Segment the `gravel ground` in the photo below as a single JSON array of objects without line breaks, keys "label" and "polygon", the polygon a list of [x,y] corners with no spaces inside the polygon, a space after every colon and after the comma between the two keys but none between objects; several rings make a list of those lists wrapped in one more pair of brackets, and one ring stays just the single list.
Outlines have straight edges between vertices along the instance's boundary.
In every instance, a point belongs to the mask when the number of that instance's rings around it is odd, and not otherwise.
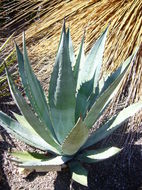
[{"label": "gravel ground", "polygon": [[[88,188],[82,186],[76,183],[71,181],[71,177],[69,171],[56,172],[40,173],[33,172],[27,176],[22,174],[19,170],[13,163],[8,160],[8,153],[6,153],[12,149],[25,150],[31,150],[32,148],[10,136],[0,127],[0,190],[55,190],[67,190],[71,189],[78,190],[134,190],[142,190],[142,146],[141,148],[142,140],[139,139],[138,143],[122,151],[122,153],[112,158],[102,162],[95,164],[90,165],[86,165],[86,167],[89,171],[88,182]],[[7,107],[2,107],[3,112],[12,109],[13,111],[18,110],[12,106],[11,108]]]}]

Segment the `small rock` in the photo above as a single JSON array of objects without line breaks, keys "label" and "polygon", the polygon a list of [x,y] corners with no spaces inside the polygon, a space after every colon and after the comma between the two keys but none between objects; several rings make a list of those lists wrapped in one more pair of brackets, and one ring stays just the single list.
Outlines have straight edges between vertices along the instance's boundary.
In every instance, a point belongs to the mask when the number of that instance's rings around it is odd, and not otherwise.
[{"label": "small rock", "polygon": [[3,141],[3,138],[0,133],[0,141]]},{"label": "small rock", "polygon": [[18,168],[19,175],[20,173],[23,177],[24,178],[28,176],[32,171],[24,168]]}]

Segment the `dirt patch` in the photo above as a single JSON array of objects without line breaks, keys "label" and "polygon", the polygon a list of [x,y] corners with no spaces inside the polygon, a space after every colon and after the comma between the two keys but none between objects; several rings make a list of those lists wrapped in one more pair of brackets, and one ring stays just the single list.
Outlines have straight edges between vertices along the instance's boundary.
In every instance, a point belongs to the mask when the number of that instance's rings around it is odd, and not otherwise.
[{"label": "dirt patch", "polygon": [[88,188],[81,186],[76,183],[71,181],[71,177],[69,171],[58,172],[39,173],[33,172],[26,177],[21,174],[16,166],[7,159],[7,150],[12,147],[18,149],[28,149],[30,148],[19,141],[15,140],[14,138],[10,139],[8,134],[4,133],[6,138],[0,141],[0,171],[1,169],[0,178],[0,189],[3,190],[10,190],[8,189],[15,190],[17,189],[22,190],[54,190],[52,189],[59,190],[66,190],[70,189],[79,190],[85,190],[89,189],[90,190],[120,190],[120,189],[127,190],[136,190],[141,189],[142,183],[142,167],[141,146],[139,145],[131,146],[131,154],[126,155],[126,150],[119,155],[107,160],[96,164],[88,165],[85,167],[89,170],[88,183],[89,184]]}]

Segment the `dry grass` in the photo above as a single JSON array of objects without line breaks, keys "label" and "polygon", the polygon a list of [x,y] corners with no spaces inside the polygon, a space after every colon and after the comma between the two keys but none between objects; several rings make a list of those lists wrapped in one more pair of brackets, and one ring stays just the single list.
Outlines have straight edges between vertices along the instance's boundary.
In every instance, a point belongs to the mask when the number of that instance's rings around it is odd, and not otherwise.
[{"label": "dry grass", "polygon": [[[68,25],[71,27],[71,32],[73,40],[75,44],[75,53],[77,50],[78,44],[79,44],[85,27],[87,31],[86,36],[86,47],[88,51],[103,29],[110,23],[110,27],[104,55],[103,72],[110,72],[114,70],[135,50],[136,46],[140,46],[142,39],[142,3],[138,0],[125,1],[121,0],[120,1],[114,0],[109,1],[105,0],[101,1],[91,1],[73,0],[71,1],[63,1],[54,5],[48,12],[44,15],[26,31],[27,40],[29,45],[29,48],[31,53],[31,57],[38,57],[39,64],[36,65],[37,69],[45,60],[46,63],[47,58],[53,58],[56,52],[60,34],[62,22],[64,17],[66,17]],[[126,85],[128,89],[122,89],[128,93],[124,92],[125,96],[128,96],[127,100],[133,100],[141,98],[142,92],[141,80],[142,72],[141,62],[142,60],[142,54],[140,50],[135,65],[132,69],[130,76],[126,78],[129,79],[130,86]]]}]

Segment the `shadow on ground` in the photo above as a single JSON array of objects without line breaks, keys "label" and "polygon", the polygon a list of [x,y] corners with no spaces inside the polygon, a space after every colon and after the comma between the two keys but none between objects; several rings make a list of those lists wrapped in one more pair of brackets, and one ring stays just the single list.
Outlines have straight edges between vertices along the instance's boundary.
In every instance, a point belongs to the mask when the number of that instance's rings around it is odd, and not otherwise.
[{"label": "shadow on ground", "polygon": [[59,172],[55,182],[54,184],[55,190],[70,190],[68,189],[75,190],[138,190],[142,189],[142,154],[141,156],[142,147],[139,145],[130,145],[132,146],[127,149],[123,150],[120,154],[114,157],[99,163],[95,164],[86,165],[86,167],[89,171],[88,180],[88,187],[85,187],[75,182],[71,183],[70,175],[69,172]]},{"label": "shadow on ground", "polygon": [[[0,190],[9,190],[11,189],[8,183],[7,178],[4,172],[3,164],[4,160],[3,158],[4,152],[6,152],[12,148],[12,146],[15,146],[14,143],[8,133],[1,127],[0,128]],[[7,113],[8,114],[12,114],[10,113],[10,109],[12,106],[13,110],[17,110],[17,108],[15,106],[11,105],[4,104],[0,104],[0,110],[1,110]],[[10,143],[7,142],[9,141]]]},{"label": "shadow on ground", "polygon": [[[53,189],[56,190],[114,190],[142,190],[142,145],[142,138],[139,134],[139,145],[134,145],[128,146],[118,155],[102,162],[100,162],[95,164],[85,165],[89,172],[88,179],[88,187],[82,186],[75,182],[72,182],[70,173],[67,171],[58,172],[57,176],[55,179],[51,177],[50,171],[47,176],[46,173],[39,173],[33,172],[26,178],[22,180],[20,179],[24,189],[36,190],[49,190],[48,186],[50,182],[54,180],[53,184],[54,183]],[[1,171],[0,178],[0,190],[7,190],[11,189],[8,183],[7,177],[4,173],[3,162],[3,155],[4,151],[7,151],[10,147],[14,145],[11,139],[7,141],[8,138],[10,138],[6,132],[0,127],[0,132],[3,140],[0,140],[0,173]],[[100,143],[103,147],[107,144],[114,146],[118,144],[117,140],[120,141],[119,137],[117,132],[117,136],[113,135],[112,142],[109,138],[109,143]],[[39,176],[42,181],[38,184],[43,184],[44,189],[43,188],[39,189],[37,185],[37,180],[39,183]],[[3,111],[7,111],[10,115],[10,113],[7,108],[3,108]],[[136,134],[130,134],[130,138],[136,136]],[[128,136],[123,135],[124,141]],[[97,144],[99,145],[95,145],[95,148],[97,148],[101,145]],[[30,187],[31,183],[34,186]],[[11,109],[15,112],[16,110]],[[15,175],[16,181],[17,179]],[[47,185],[45,188],[45,184]],[[7,143],[10,142],[10,144]]]},{"label": "shadow on ground", "polygon": [[63,172],[58,172],[57,178],[56,179],[54,183],[54,189],[57,190],[61,189],[62,190],[66,190],[70,189],[71,183],[71,176],[69,172],[70,171],[61,171]]},{"label": "shadow on ground", "polygon": [[[3,156],[4,152],[8,150],[8,146],[9,147],[11,146],[4,140],[0,139],[0,190],[10,190],[11,188],[9,186],[6,175],[5,175],[3,167]],[[0,137],[4,135],[2,135],[1,136],[2,132],[0,135]]]}]

